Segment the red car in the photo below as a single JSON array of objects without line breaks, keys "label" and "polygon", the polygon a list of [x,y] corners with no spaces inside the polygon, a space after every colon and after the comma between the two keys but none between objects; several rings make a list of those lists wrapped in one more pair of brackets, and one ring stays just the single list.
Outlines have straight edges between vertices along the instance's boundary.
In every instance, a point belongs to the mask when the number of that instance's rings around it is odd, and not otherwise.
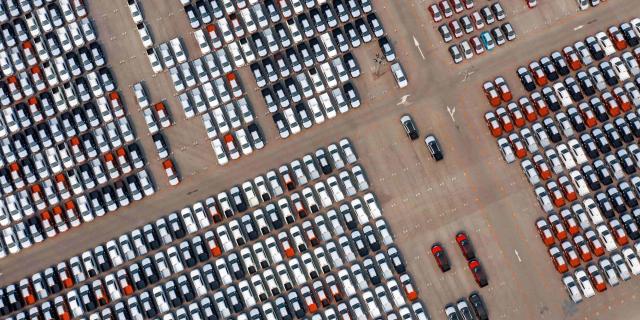
[{"label": "red car", "polygon": [[480,264],[478,260],[474,259],[468,262],[468,266],[473,275],[475,280],[481,288],[487,286],[488,282],[486,274]]},{"label": "red car", "polygon": [[582,260],[586,262],[592,260],[592,255],[587,242],[582,235],[576,235],[573,239],[574,244],[578,251]]},{"label": "red car", "polygon": [[563,49],[563,54],[568,62],[570,68],[575,71],[576,70],[580,69],[582,67],[582,63],[580,59],[575,51],[573,47],[568,46]]},{"label": "red car", "polygon": [[590,128],[591,128],[597,125],[597,119],[593,110],[591,107],[588,103],[584,102],[584,103],[579,104],[579,110],[584,120],[586,126]]},{"label": "red car", "polygon": [[589,275],[591,281],[593,285],[598,292],[602,292],[606,290],[607,289],[605,281],[598,267],[594,264],[589,264],[587,267],[587,271]]},{"label": "red car", "polygon": [[476,258],[475,253],[475,251],[470,241],[467,236],[465,232],[459,232],[456,236],[456,241],[458,244],[464,256],[467,260],[471,260]]},{"label": "red car", "polygon": [[400,280],[404,288],[405,293],[409,301],[413,301],[417,299],[418,298],[418,294],[414,287],[408,274],[403,274],[400,276]]},{"label": "red car", "polygon": [[632,103],[629,97],[625,91],[625,90],[620,87],[614,87],[612,93],[615,98],[624,112],[630,111],[632,107]]},{"label": "red car", "polygon": [[526,120],[530,122],[533,122],[537,120],[537,115],[536,110],[529,100],[526,96],[524,96],[520,98],[518,102],[521,108],[524,113]]},{"label": "red car", "polygon": [[549,222],[552,227],[554,234],[558,240],[562,241],[567,239],[567,234],[566,230],[564,226],[561,222],[559,217],[555,214],[551,214],[547,217]]},{"label": "red car", "polygon": [[627,47],[627,43],[623,35],[620,31],[618,27],[614,25],[609,28],[608,31],[609,38],[611,39],[616,49],[620,51],[626,49]]},{"label": "red car", "polygon": [[590,229],[585,232],[585,236],[588,240],[589,247],[590,247],[593,254],[597,256],[601,256],[605,253],[605,249],[600,239],[597,234],[592,230]]},{"label": "red car", "polygon": [[207,243],[211,253],[214,257],[217,257],[221,255],[222,251],[220,247],[217,242],[216,238],[212,235],[209,239],[208,237]]},{"label": "red car", "polygon": [[501,108],[496,109],[496,113],[499,119],[502,126],[503,130],[507,132],[511,132],[513,129],[513,123],[509,115],[506,110],[503,107],[499,107]]},{"label": "red car", "polygon": [[514,121],[514,124],[518,127],[523,127],[526,123],[524,116],[521,110],[515,102],[510,102],[507,106],[508,111],[511,117]]},{"label": "red car", "polygon": [[446,272],[450,270],[450,263],[448,257],[446,253],[441,245],[436,243],[431,247],[431,251],[438,265],[442,272]]},{"label": "red car", "polygon": [[537,6],[537,0],[525,0],[527,4],[527,5],[529,8],[533,8]]},{"label": "red car", "polygon": [[558,247],[554,245],[554,246],[550,247],[549,250],[549,255],[551,256],[554,266],[558,272],[562,274],[563,273],[568,271],[568,266],[564,257],[561,251]]},{"label": "red car", "polygon": [[537,85],[539,86],[543,86],[547,84],[548,80],[545,73],[540,65],[538,61],[532,61],[529,65],[530,72],[531,72]]},{"label": "red car", "polygon": [[580,265],[580,260],[578,255],[575,249],[569,240],[562,242],[561,245],[565,258],[571,266],[575,268],[576,267]]},{"label": "red car", "polygon": [[495,86],[492,82],[488,81],[483,84],[483,89],[487,98],[492,106],[495,107],[499,106],[501,101],[498,92],[495,87]]},{"label": "red car", "polygon": [[618,245],[623,246],[627,244],[628,244],[629,240],[627,235],[624,229],[620,223],[618,219],[613,219],[609,221],[609,226],[611,230],[615,240]]},{"label": "red car", "polygon": [[453,11],[450,4],[448,0],[442,0],[439,2],[439,6],[444,15],[445,18],[448,18],[452,16],[453,15]]},{"label": "red car", "polygon": [[537,111],[539,116],[543,117],[549,114],[550,110],[546,102],[539,92],[533,92],[530,97],[533,102],[533,104]]},{"label": "red car", "polygon": [[564,206],[565,204],[566,203],[562,193],[559,188],[555,181],[548,181],[546,185],[548,191],[550,195],[555,206],[559,208]]},{"label": "red car", "polygon": [[536,222],[536,226],[538,230],[538,232],[544,244],[548,247],[554,244],[555,243],[554,239],[553,234],[549,225],[545,219],[543,218],[539,218]]},{"label": "red car", "polygon": [[513,133],[508,136],[508,139],[511,145],[514,150],[515,155],[520,159],[524,158],[527,155],[526,150],[524,145],[522,141],[519,136],[515,133]]},{"label": "red car", "polygon": [[573,185],[566,176],[561,176],[558,180],[558,184],[559,184],[565,197],[568,201],[575,201],[577,198],[577,194],[575,189]]},{"label": "red car", "polygon": [[505,79],[502,77],[497,77],[494,82],[500,94],[501,98],[504,102],[510,101],[512,98],[512,94],[509,87],[508,86]]},{"label": "red car", "polygon": [[485,113],[485,119],[487,126],[494,137],[499,137],[502,133],[502,129],[495,115],[492,111],[488,111],[490,112]]},{"label": "red car", "polygon": [[539,154],[534,154],[533,159],[534,164],[537,171],[539,175],[543,180],[547,180],[551,178],[552,175],[549,167],[543,156]]},{"label": "red car", "polygon": [[575,236],[579,234],[580,228],[576,220],[568,209],[563,209],[560,213],[562,217],[563,223],[565,227],[569,232],[570,236]]},{"label": "red car", "polygon": [[618,116],[621,112],[620,107],[617,101],[610,92],[606,91],[601,96],[602,99],[606,107],[609,114],[613,117],[614,117]]}]

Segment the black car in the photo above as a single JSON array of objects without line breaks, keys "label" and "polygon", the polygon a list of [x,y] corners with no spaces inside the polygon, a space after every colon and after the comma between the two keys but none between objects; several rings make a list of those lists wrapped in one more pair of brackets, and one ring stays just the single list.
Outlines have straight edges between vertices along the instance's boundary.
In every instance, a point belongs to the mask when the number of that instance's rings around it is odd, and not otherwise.
[{"label": "black car", "polygon": [[439,161],[443,159],[443,153],[438,141],[434,135],[428,135],[425,139],[425,143],[431,155],[434,160]]},{"label": "black car", "polygon": [[418,138],[419,136],[417,129],[413,120],[410,115],[406,114],[402,116],[400,120],[406,133],[412,141]]},{"label": "black car", "polygon": [[487,310],[485,305],[481,297],[478,293],[474,292],[469,296],[469,301],[475,313],[479,320],[487,320],[489,319]]},{"label": "black car", "polygon": [[610,185],[613,181],[613,179],[609,170],[602,160],[599,159],[595,161],[594,162],[595,171],[598,175],[599,180],[605,185]]},{"label": "black car", "polygon": [[606,123],[603,128],[609,141],[614,148],[619,148],[623,145],[621,137],[619,133],[614,127],[611,123]]},{"label": "black car", "polygon": [[550,110],[555,112],[556,111],[560,110],[560,102],[559,102],[557,97],[554,92],[550,87],[544,87],[542,91],[542,94]]},{"label": "black car", "polygon": [[596,159],[599,155],[598,149],[596,145],[591,136],[587,133],[584,134],[580,136],[580,141],[583,148],[588,157],[592,159]]},{"label": "black car", "polygon": [[627,123],[623,118],[617,118],[614,122],[615,127],[625,143],[629,143],[633,141],[634,140],[634,136],[630,127]]},{"label": "black car", "polygon": [[581,71],[576,74],[578,81],[582,90],[585,95],[590,96],[596,93],[595,88],[595,87],[592,80],[586,72],[582,71]]},{"label": "black car", "polygon": [[582,101],[584,98],[579,86],[576,81],[573,77],[566,77],[564,81],[566,87],[573,101],[576,102]]},{"label": "black car", "polygon": [[599,67],[602,73],[606,83],[610,86],[612,86],[616,85],[619,81],[618,77],[613,69],[611,65],[608,61],[605,61],[600,63]]},{"label": "black car", "polygon": [[612,186],[606,190],[607,194],[612,205],[614,209],[614,210],[620,214],[624,213],[627,210],[623,199],[621,194],[618,189],[614,186]]},{"label": "black car", "polygon": [[523,67],[520,67],[517,71],[517,73],[520,79],[522,84],[526,90],[530,92],[534,90],[536,87],[535,83],[532,76],[530,72],[527,68]]},{"label": "black car", "polygon": [[601,186],[599,179],[592,166],[590,165],[584,165],[581,169],[583,175],[590,189],[593,191],[599,190]]},{"label": "black car", "polygon": [[625,202],[629,207],[634,208],[638,205],[638,201],[634,191],[633,190],[630,185],[626,182],[621,182],[618,186],[621,193]]},{"label": "black car", "polygon": [[604,59],[605,55],[604,51],[597,41],[595,37],[591,36],[585,39],[585,42],[590,52],[595,60],[599,60]]},{"label": "black car", "polygon": [[570,73],[570,70],[565,59],[561,53],[557,51],[556,51],[551,54],[551,58],[556,68],[558,73],[562,76],[565,76]]},{"label": "black car", "polygon": [[629,23],[625,22],[620,25],[620,29],[627,43],[630,47],[634,47],[638,45],[639,44],[639,40],[638,35],[634,32],[633,28]]},{"label": "black car", "polygon": [[633,134],[636,138],[640,138],[640,120],[636,114],[632,112],[625,115],[625,119],[627,123],[628,123]]},{"label": "black car", "polygon": [[614,207],[613,206],[611,202],[605,193],[601,192],[600,192],[596,194],[596,202],[602,213],[605,218],[610,219],[614,217],[615,217]]},{"label": "black car", "polygon": [[601,153],[605,154],[611,151],[611,147],[608,140],[607,139],[601,129],[597,128],[596,128],[592,130],[591,134],[594,139],[597,146]]},{"label": "black car", "polygon": [[553,63],[549,57],[545,56],[544,56],[540,59],[540,63],[544,72],[546,75],[549,81],[554,81],[558,79],[559,77],[558,73]]},{"label": "black car", "polygon": [[627,234],[632,240],[637,240],[640,236],[640,230],[635,220],[630,214],[627,213],[622,215],[620,219],[621,219],[622,223]]},{"label": "black car", "polygon": [[330,162],[326,155],[325,151],[322,149],[318,149],[315,154],[316,158],[317,159],[320,166],[322,172],[326,175],[330,174],[333,170]]},{"label": "black car", "polygon": [[573,127],[577,132],[581,132],[585,130],[586,130],[586,126],[584,122],[584,120],[581,115],[577,108],[573,107],[569,107],[567,110],[567,114]]}]

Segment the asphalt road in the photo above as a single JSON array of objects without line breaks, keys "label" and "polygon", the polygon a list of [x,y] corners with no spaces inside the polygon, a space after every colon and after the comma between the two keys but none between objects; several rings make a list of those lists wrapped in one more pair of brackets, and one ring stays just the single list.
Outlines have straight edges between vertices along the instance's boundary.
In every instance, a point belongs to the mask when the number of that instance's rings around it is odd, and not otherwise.
[{"label": "asphalt road", "polygon": [[[277,137],[272,121],[264,116],[266,108],[251,86],[252,79],[245,67],[240,72],[259,123],[267,135],[268,146],[250,156],[221,167],[217,166],[200,119],[185,120],[166,72],[154,77],[124,1],[96,1],[88,4],[137,132],[160,190],[153,197],[48,240],[21,253],[0,260],[0,285],[6,285],[193,202],[228,188],[344,137],[351,138],[379,199],[423,301],[434,318],[444,317],[443,306],[477,290],[483,295],[493,318],[542,319],[621,319],[634,314],[636,278],[576,306],[571,303],[534,228],[534,219],[543,214],[517,165],[507,166],[502,160],[492,137],[488,134],[482,116],[490,108],[481,91],[481,83],[502,74],[511,85],[516,97],[524,92],[514,73],[518,66],[622,21],[640,15],[640,7],[632,0],[610,0],[596,8],[577,13],[574,0],[540,1],[538,8],[529,11],[520,0],[501,1],[518,35],[518,40],[460,65],[453,64],[426,9],[428,1],[406,0],[400,5],[392,1],[374,0],[374,4],[409,78],[410,86],[398,90],[387,65],[382,66],[380,76],[373,73],[377,45],[372,43],[354,51],[364,73],[355,82],[364,102],[361,107],[283,141]],[[176,123],[164,131],[184,179],[178,187],[169,187],[129,85],[145,80],[152,101],[167,100]],[[142,0],[143,12],[157,44],[181,34],[192,59],[199,56],[188,22],[177,0],[163,1]],[[480,260],[488,274],[490,285],[480,290],[474,281],[454,240],[455,232],[465,230],[473,242]],[[432,161],[421,139],[410,143],[399,124],[399,117],[410,112],[418,126],[422,137],[431,132],[439,138],[445,153],[445,160],[438,163]],[[428,249],[436,240],[445,245],[452,262],[452,270],[444,275],[439,271]],[[424,55],[424,60],[414,44],[414,36]],[[489,2],[476,0],[476,7]]]}]

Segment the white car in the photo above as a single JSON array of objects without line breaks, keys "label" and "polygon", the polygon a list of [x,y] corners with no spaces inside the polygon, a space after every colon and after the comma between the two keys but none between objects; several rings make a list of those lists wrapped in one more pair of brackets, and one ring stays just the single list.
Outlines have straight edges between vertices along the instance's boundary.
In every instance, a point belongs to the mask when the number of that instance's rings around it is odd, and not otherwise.
[{"label": "white car", "polygon": [[585,298],[589,298],[595,295],[595,291],[593,287],[589,277],[586,272],[582,269],[577,269],[574,274],[579,286]]},{"label": "white car", "polygon": [[607,56],[614,54],[616,50],[612,42],[605,32],[598,32],[595,36],[595,37]]},{"label": "white car", "polygon": [[563,107],[567,107],[572,104],[572,101],[570,96],[566,88],[563,83],[559,82],[558,82],[553,85],[553,87],[554,91],[560,100],[561,103]]},{"label": "white car", "polygon": [[162,64],[161,64],[157,54],[153,48],[149,48],[151,49],[147,49],[147,56],[151,65],[152,69],[153,72],[157,74],[158,73],[162,72],[163,68]]},{"label": "white car", "polygon": [[205,55],[211,52],[211,48],[207,40],[204,31],[205,30],[199,29],[194,32],[194,36],[197,42],[202,54]]},{"label": "white car", "polygon": [[149,49],[154,46],[153,45],[153,39],[152,39],[149,31],[147,26],[145,22],[142,22],[137,24],[137,29],[139,33],[140,38],[145,49]]},{"label": "white car", "polygon": [[628,246],[623,248],[622,248],[621,252],[625,259],[633,275],[637,275],[640,274],[640,262],[636,254],[632,248]]},{"label": "white car", "polygon": [[216,138],[211,141],[211,145],[216,155],[217,160],[219,165],[223,165],[227,164],[229,160],[228,159],[227,155],[223,148],[221,140],[217,138]]},{"label": "white car", "polygon": [[502,156],[506,163],[511,163],[515,161],[515,155],[511,145],[506,138],[502,137],[497,140],[497,143],[501,152]]},{"label": "white car", "polygon": [[588,159],[583,148],[577,139],[572,139],[567,142],[567,144],[571,153],[575,159],[577,165],[581,165],[588,162]]},{"label": "white car", "polygon": [[611,252],[615,250],[616,249],[616,245],[613,237],[608,227],[604,224],[600,224],[596,226],[596,230],[607,251]]},{"label": "white car", "polygon": [[629,79],[630,75],[628,70],[623,61],[618,57],[613,57],[610,62],[612,66],[614,71],[618,77],[620,81],[625,81]]},{"label": "white car", "polygon": [[138,5],[137,0],[128,0],[128,6],[133,20],[135,24],[138,24],[143,22],[143,16],[139,6]]},{"label": "white car", "polygon": [[187,61],[187,58],[182,46],[181,42],[179,38],[174,38],[169,41],[172,50],[173,50],[176,60],[178,64],[181,64]]},{"label": "white car", "polygon": [[149,102],[146,91],[145,90],[141,82],[140,82],[133,84],[134,95],[135,93],[136,100],[140,108],[143,109],[147,108],[149,106]]},{"label": "white car", "polygon": [[562,280],[565,285],[565,287],[570,297],[574,303],[578,303],[582,301],[582,296],[578,287],[576,284],[574,277],[569,274],[566,274],[562,279]]},{"label": "white car", "polygon": [[407,86],[408,85],[408,81],[406,77],[402,67],[399,62],[397,62],[391,65],[391,69],[395,78],[396,82],[399,87],[399,88],[403,88]]},{"label": "white car", "polygon": [[564,165],[568,170],[573,169],[576,165],[576,163],[568,148],[566,144],[561,143],[556,147],[558,154]]},{"label": "white car", "polygon": [[239,145],[240,145],[240,149],[243,155],[248,155],[252,153],[253,151],[251,144],[249,142],[245,129],[241,128],[235,132],[235,135]]}]

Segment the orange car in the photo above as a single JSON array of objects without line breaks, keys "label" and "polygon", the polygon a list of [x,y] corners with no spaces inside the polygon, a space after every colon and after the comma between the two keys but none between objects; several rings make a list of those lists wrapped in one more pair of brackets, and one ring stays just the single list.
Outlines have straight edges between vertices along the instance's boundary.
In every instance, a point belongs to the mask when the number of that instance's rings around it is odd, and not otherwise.
[{"label": "orange car", "polygon": [[483,84],[483,88],[486,96],[491,106],[496,107],[500,105],[501,99],[500,101],[500,96],[497,91],[494,84],[492,82],[488,81]]},{"label": "orange car", "polygon": [[575,249],[571,243],[569,240],[562,242],[561,245],[564,255],[565,258],[571,266],[575,268],[576,267],[580,265],[580,260],[578,255]]},{"label": "orange car", "polygon": [[587,271],[589,275],[591,281],[593,285],[598,292],[602,292],[606,290],[607,289],[605,281],[598,267],[594,264],[589,264],[587,267]]},{"label": "orange car", "polygon": [[536,222],[536,226],[538,230],[538,232],[543,242],[547,247],[551,246],[555,243],[554,239],[553,234],[549,225],[545,219],[543,218],[539,218]]},{"label": "orange car", "polygon": [[567,239],[567,234],[566,230],[564,226],[561,222],[559,217],[555,214],[550,214],[548,217],[549,224],[552,226],[552,230],[554,234],[558,240],[562,241]]},{"label": "orange car", "polygon": [[492,111],[488,111],[490,112],[485,113],[485,120],[488,127],[491,133],[494,137],[499,137],[502,133],[502,129],[495,115]]},{"label": "orange car", "polygon": [[405,293],[409,301],[413,301],[417,299],[418,298],[418,294],[414,288],[411,279],[409,275],[405,273],[400,276],[400,281],[402,284],[404,288]]},{"label": "orange car", "polygon": [[564,257],[562,253],[558,247],[554,245],[554,246],[550,247],[548,252],[552,259],[552,261],[557,271],[562,274],[563,273],[568,271],[568,266]]},{"label": "orange car", "polygon": [[579,253],[582,260],[586,262],[592,260],[592,255],[588,245],[587,242],[582,235],[576,235],[573,239],[574,244],[576,247]]},{"label": "orange car", "polygon": [[512,102],[507,105],[508,112],[514,121],[514,124],[518,127],[523,127],[526,123],[525,118],[521,110],[515,102]]},{"label": "orange car", "polygon": [[512,98],[512,94],[509,87],[506,82],[506,80],[502,77],[497,77],[494,82],[496,86],[501,98],[504,102],[509,102]]}]

